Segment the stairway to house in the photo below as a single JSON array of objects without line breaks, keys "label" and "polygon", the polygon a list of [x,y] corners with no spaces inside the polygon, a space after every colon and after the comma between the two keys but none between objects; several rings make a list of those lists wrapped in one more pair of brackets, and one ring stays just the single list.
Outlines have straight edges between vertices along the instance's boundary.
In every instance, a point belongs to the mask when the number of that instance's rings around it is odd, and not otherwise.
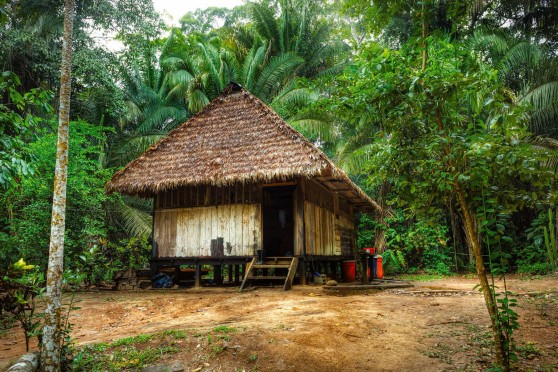
[{"label": "stairway to house", "polygon": [[291,289],[293,280],[298,266],[298,257],[266,257],[262,263],[257,263],[257,257],[254,257],[247,267],[245,275],[239,290],[241,291],[253,281],[265,281],[284,280],[283,290],[285,291]]}]

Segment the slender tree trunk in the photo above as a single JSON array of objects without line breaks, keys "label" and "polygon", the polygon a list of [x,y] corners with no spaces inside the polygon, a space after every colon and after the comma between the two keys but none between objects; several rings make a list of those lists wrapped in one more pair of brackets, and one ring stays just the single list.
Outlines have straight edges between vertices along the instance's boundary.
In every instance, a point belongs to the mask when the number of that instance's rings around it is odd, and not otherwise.
[{"label": "slender tree trunk", "polygon": [[377,220],[382,226],[376,229],[374,242],[374,246],[378,255],[384,252],[386,248],[385,232],[384,231],[386,224],[385,219],[386,215],[385,211],[387,207],[386,202],[387,193],[388,195],[391,186],[388,180],[384,180],[380,188],[380,193],[378,202],[382,210],[378,215]]},{"label": "slender tree trunk", "polygon": [[475,259],[476,272],[479,279],[486,306],[490,317],[496,358],[496,362],[502,367],[503,371],[510,371],[509,359],[504,349],[503,337],[497,324],[498,318],[498,311],[495,298],[489,284],[485,271],[485,267],[480,242],[477,225],[475,222],[475,217],[472,213],[469,205],[462,189],[457,184],[456,189],[457,196],[462,212],[468,241]]},{"label": "slender tree trunk", "polygon": [[51,227],[51,234],[47,275],[46,302],[41,355],[41,368],[45,371],[61,371],[61,354],[60,331],[61,294],[63,263],[66,201],[66,192],[68,157],[69,120],[70,104],[71,78],[72,40],[74,9],[74,0],[64,0],[64,28],[62,54],[60,86],[59,121],[57,151],[54,185]]},{"label": "slender tree trunk", "polygon": [[[504,338],[498,326],[498,311],[496,301],[487,279],[484,264],[476,219],[466,198],[465,193],[458,182],[456,180],[455,187],[456,196],[462,211],[467,243],[471,254],[474,256],[476,271],[480,284],[490,318],[495,350],[496,363],[501,366],[503,371],[506,372],[510,371],[509,357],[505,351],[504,346]],[[440,109],[436,106],[435,111],[436,123],[440,131],[444,131],[444,126]],[[424,1],[423,3],[423,43],[426,48],[426,28],[424,8]],[[426,51],[423,54],[423,71],[426,67],[427,57]],[[446,155],[450,155],[450,145],[446,145],[444,151]],[[451,158],[448,162],[448,166],[455,168]],[[431,94],[427,93],[430,98]]]},{"label": "slender tree trunk", "polygon": [[422,5],[422,70],[426,70],[427,60],[427,42],[426,40],[427,34],[426,9],[426,0],[423,0]]}]

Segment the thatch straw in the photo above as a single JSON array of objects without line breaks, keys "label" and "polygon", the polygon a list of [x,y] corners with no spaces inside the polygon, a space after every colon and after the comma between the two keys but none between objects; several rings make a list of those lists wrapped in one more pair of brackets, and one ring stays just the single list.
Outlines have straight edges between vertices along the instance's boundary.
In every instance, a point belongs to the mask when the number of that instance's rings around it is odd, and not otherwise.
[{"label": "thatch straw", "polygon": [[225,89],[223,93],[180,127],[174,130],[121,170],[116,173],[106,185],[106,191],[143,196],[152,196],[160,192],[184,186],[207,184],[221,186],[242,183],[272,182],[300,177],[312,178],[318,176],[327,175],[343,180],[358,196],[359,201],[379,210],[379,206],[363,192],[336,166],[328,159],[326,155],[285,122],[268,106],[237,84],[231,83]]}]

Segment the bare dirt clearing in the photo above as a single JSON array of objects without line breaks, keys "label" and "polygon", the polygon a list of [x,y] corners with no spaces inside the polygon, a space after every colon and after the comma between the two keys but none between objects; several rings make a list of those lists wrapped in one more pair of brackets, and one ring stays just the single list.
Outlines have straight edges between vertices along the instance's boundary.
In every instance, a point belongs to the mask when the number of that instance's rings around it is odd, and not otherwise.
[{"label": "bare dirt clearing", "polygon": [[[481,295],[473,291],[475,279],[452,278],[426,282],[415,282],[415,288],[368,292],[344,297],[324,294],[321,287],[296,286],[289,292],[267,288],[241,293],[232,288],[213,288],[159,291],[78,293],[80,310],[75,311],[73,337],[78,344],[109,342],[129,336],[173,330],[186,330],[189,336],[178,345],[179,351],[160,360],[157,364],[181,363],[186,371],[194,369],[232,371],[238,369],[266,371],[297,370],[316,371],[369,370],[480,370],[490,365],[491,356],[487,314]],[[526,280],[508,279],[508,289],[517,294],[521,327],[516,336],[520,357],[519,370],[558,370],[558,278]],[[19,330],[0,338],[0,369],[24,352],[24,343]],[[201,336],[219,326],[227,326],[239,330],[220,342]]]}]

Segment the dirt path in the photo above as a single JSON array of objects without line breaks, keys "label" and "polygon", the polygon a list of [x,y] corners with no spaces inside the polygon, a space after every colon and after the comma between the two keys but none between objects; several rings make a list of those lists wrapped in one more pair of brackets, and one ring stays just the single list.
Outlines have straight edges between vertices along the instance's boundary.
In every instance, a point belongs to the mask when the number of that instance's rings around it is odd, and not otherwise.
[{"label": "dirt path", "polygon": [[[132,335],[160,332],[169,329],[208,331],[221,324],[240,329],[232,341],[239,352],[222,354],[207,361],[207,369],[215,370],[256,369],[262,371],[304,370],[309,371],[373,370],[380,371],[411,370],[478,370],[487,367],[491,360],[487,313],[481,296],[472,290],[476,280],[452,278],[445,280],[415,283],[417,287],[403,290],[381,291],[342,297],[323,294],[321,287],[295,286],[293,290],[285,293],[277,289],[262,289],[238,294],[236,289],[212,288],[193,290],[83,293],[78,295],[80,310],[75,312],[73,337],[80,344],[104,341],[108,342]],[[519,369],[550,370],[558,368],[558,279],[525,280],[513,279],[508,282],[510,291],[518,294],[521,329],[517,333],[518,344],[523,348]],[[19,331],[0,338],[0,369],[25,350]],[[172,357],[182,362],[187,371],[198,367],[191,359],[194,352],[189,349]]]}]

